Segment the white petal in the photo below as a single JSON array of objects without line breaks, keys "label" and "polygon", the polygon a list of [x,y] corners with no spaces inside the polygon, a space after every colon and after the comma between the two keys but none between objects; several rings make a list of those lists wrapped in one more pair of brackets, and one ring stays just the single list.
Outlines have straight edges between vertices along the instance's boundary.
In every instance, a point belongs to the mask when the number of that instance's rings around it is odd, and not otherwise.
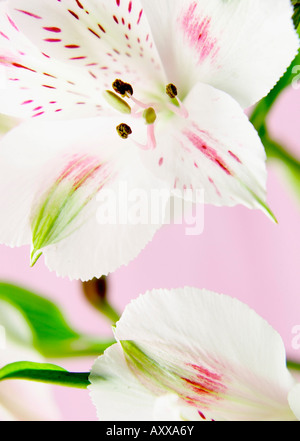
[{"label": "white petal", "polygon": [[174,189],[182,191],[186,189],[193,192],[204,191],[204,199],[205,203],[221,206],[233,206],[237,204],[242,204],[250,208],[259,208],[268,211],[265,204],[266,196],[266,180],[267,176],[265,162],[266,156],[260,138],[240,107],[229,95],[210,86],[199,83],[192,90],[184,102],[184,104],[190,116],[186,119],[175,116],[165,125],[157,126],[157,148],[152,152],[145,152],[145,164],[151,168],[157,175],[167,180]]},{"label": "white petal", "polygon": [[153,408],[156,400],[156,397],[140,384],[128,367],[122,350],[120,346],[116,344],[107,349],[103,356],[99,357],[92,367],[89,379],[91,383],[89,387],[90,395],[95,406],[96,406],[98,418],[103,421],[151,421]]},{"label": "white petal", "polygon": [[[62,276],[84,280],[102,276],[135,258],[151,239],[164,220],[164,212],[168,199],[159,199],[158,213],[154,212],[150,204],[153,192],[159,191],[166,185],[144,168],[137,153],[137,148],[119,137],[116,132],[116,121],[109,119],[88,119],[81,121],[28,123],[14,130],[3,139],[1,148],[0,201],[2,209],[0,242],[12,246],[17,246],[34,243],[33,263],[41,251],[45,255],[47,266]],[[27,143],[27,148],[23,149],[23,142]]]},{"label": "white petal", "polygon": [[205,82],[227,92],[240,102],[243,107],[247,107],[260,99],[268,93],[285,71],[295,56],[299,45],[299,41],[291,19],[293,10],[290,0],[233,0],[229,1],[211,0],[164,0],[142,0],[153,34],[154,38],[167,72],[169,82],[176,84],[184,96],[197,81]]},{"label": "white petal", "polygon": [[157,398],[155,402],[153,414],[155,421],[201,421],[201,418],[196,410],[187,405],[184,406],[177,395],[173,394],[167,394]]},{"label": "white petal", "polygon": [[120,345],[116,344],[106,350],[103,355],[98,358],[92,367],[89,379],[92,384],[88,387],[91,399],[97,410],[97,415],[100,421],[174,421],[191,420],[195,421],[200,419],[198,412],[194,409],[181,403],[176,394],[169,394],[157,396],[141,384],[130,369],[127,363]]},{"label": "white petal", "polygon": [[290,392],[288,398],[289,404],[293,412],[299,421],[300,419],[300,384],[297,384]]},{"label": "white petal", "polygon": [[141,382],[153,392],[164,394],[171,389],[199,411],[199,415],[207,419],[248,420],[258,420],[295,419],[289,408],[287,398],[294,381],[286,367],[284,345],[279,335],[260,317],[246,305],[232,298],[205,291],[189,288],[170,291],[162,290],[150,292],[134,301],[126,308],[116,328],[116,338],[122,342],[127,341],[133,342],[149,360],[149,365],[139,369],[133,367]]},{"label": "white petal", "polygon": [[[10,13],[19,28],[32,42],[53,59],[58,59],[68,63],[69,68],[80,66],[90,71],[103,81],[107,82],[106,89],[120,75],[126,76],[126,81],[134,84],[138,82],[146,83],[147,77],[153,85],[157,79],[163,77],[160,62],[143,9],[139,0],[131,1],[112,1],[80,0],[71,2],[59,2],[32,0],[27,1],[25,6],[23,0],[11,0],[10,5]],[[51,31],[54,27],[56,32]]]}]

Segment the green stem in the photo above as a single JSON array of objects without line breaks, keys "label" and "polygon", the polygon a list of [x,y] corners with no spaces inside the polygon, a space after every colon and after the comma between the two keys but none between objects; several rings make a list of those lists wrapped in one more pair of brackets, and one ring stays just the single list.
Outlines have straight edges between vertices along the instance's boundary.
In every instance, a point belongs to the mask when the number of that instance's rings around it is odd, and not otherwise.
[{"label": "green stem", "polygon": [[114,325],[118,321],[120,317],[118,313],[110,303],[108,299],[108,294],[107,279],[104,275],[99,279],[95,278],[89,281],[82,283],[83,292],[87,300],[102,314]]},{"label": "green stem", "polygon": [[300,51],[299,51],[293,62],[287,70],[283,77],[279,81],[266,97],[259,102],[254,109],[250,118],[250,120],[257,130],[259,131],[260,127],[266,124],[266,120],[269,113],[271,109],[276,102],[281,93],[290,85],[295,77],[294,67],[300,65]]},{"label": "green stem", "polygon": [[299,371],[300,371],[300,363],[290,360],[289,361],[288,359],[287,364],[288,369]]},{"label": "green stem", "polygon": [[257,131],[265,148],[268,160],[278,160],[283,163],[291,170],[293,174],[300,176],[300,161],[296,158],[285,148],[276,141],[271,138],[268,132],[265,119],[266,115],[264,112],[261,113],[258,111],[259,105],[254,111],[250,119]]},{"label": "green stem", "polygon": [[107,300],[103,300],[99,306],[97,307],[96,305],[96,307],[103,315],[109,319],[112,324],[114,324],[118,321],[120,317],[116,310],[115,310]]}]

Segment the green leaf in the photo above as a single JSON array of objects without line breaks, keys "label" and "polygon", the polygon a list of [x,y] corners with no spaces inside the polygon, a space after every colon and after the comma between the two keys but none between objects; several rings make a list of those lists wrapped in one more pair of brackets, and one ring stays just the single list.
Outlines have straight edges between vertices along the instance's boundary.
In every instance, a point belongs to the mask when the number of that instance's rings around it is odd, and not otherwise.
[{"label": "green leaf", "polygon": [[269,160],[277,161],[281,163],[283,171],[285,174],[286,178],[294,192],[300,201],[300,161],[292,156],[289,152],[278,143],[271,139],[267,134],[262,137],[262,141],[265,147],[267,155]]},{"label": "green leaf", "polygon": [[82,388],[86,388],[90,384],[89,379],[89,373],[72,373],[58,366],[52,364],[48,364],[29,362],[18,362],[9,364],[0,369],[0,381],[11,379],[16,379],[33,381],[53,384],[67,387]]},{"label": "green leaf", "polygon": [[265,125],[268,114],[282,92],[292,83],[295,78],[295,67],[300,66],[300,50],[292,63],[283,76],[278,82],[268,95],[257,104],[252,113],[250,120],[256,129],[259,131],[261,127]]},{"label": "green leaf", "polygon": [[23,288],[6,283],[0,283],[0,299],[7,301],[19,310],[23,315],[27,321],[33,333],[33,342],[34,346],[40,353],[46,357],[59,357],[85,355],[100,355],[108,347],[116,341],[112,340],[101,341],[93,337],[81,335],[70,327],[60,310],[54,303],[47,299],[29,291]]},{"label": "green leaf", "polygon": [[292,1],[294,8],[294,12],[293,19],[296,29],[298,28],[300,21],[300,0],[292,0]]},{"label": "green leaf", "polygon": [[[271,138],[268,132],[267,125],[267,121],[269,113],[283,91],[292,84],[296,77],[300,63],[300,50],[291,65],[287,70],[285,74],[279,81],[270,93],[256,105],[250,118],[250,120],[256,129],[261,139],[267,154],[268,160],[276,160],[282,164],[288,179],[298,197],[300,196],[300,162],[285,148]],[[292,2],[300,9],[300,0]],[[298,31],[299,33],[300,28],[299,26]]]}]

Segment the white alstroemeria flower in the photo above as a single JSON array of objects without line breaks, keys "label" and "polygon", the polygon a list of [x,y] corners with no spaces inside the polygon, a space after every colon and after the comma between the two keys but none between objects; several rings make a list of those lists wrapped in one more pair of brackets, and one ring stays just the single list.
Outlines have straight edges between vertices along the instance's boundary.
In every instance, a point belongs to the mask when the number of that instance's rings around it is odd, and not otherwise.
[{"label": "white alstroemeria flower", "polygon": [[[43,384],[20,380],[0,381],[0,421],[34,421],[59,420],[61,417],[60,412],[52,394],[51,386]],[[30,360],[37,362],[45,362],[40,354],[34,350],[32,343],[33,338],[32,333],[28,324],[21,313],[7,302],[0,300],[0,367],[18,361]]]},{"label": "white alstroemeria flower", "polygon": [[300,420],[300,388],[286,367],[285,349],[280,336],[269,324],[246,305],[231,297],[193,288],[185,288],[171,291],[157,290],[146,293],[128,305],[116,326],[115,333],[118,343],[112,346],[95,362],[90,375],[90,394],[100,420],[109,421],[127,420],[131,421],[212,420]]},{"label": "white alstroemeria flower", "polygon": [[[10,246],[32,244],[32,263],[43,253],[48,267],[63,276],[85,280],[103,275],[132,260],[151,239],[164,220],[135,223],[127,220],[104,225],[95,214],[104,203],[101,197],[104,190],[112,190],[124,204],[125,197],[117,183],[126,184],[130,202],[141,189],[147,206],[154,189],[187,192],[196,200],[196,191],[203,188],[205,203],[230,206],[239,204],[268,211],[265,202],[266,171],[264,149],[258,136],[242,110],[266,95],[280,77],[295,56],[299,43],[291,18],[293,11],[290,0],[113,0],[109,1],[97,0],[9,0],[1,5],[1,64],[7,75],[6,88],[0,92],[0,111],[19,117],[32,119],[11,132],[2,143],[0,167],[1,241]],[[150,203],[149,213],[155,211]]]}]

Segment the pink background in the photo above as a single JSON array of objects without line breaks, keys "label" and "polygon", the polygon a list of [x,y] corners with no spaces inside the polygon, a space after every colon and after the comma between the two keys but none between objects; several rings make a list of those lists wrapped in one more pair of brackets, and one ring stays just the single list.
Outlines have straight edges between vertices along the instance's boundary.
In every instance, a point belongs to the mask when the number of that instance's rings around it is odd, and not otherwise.
[{"label": "pink background", "polygon": [[[122,311],[129,300],[150,289],[157,288],[175,288],[185,286],[193,286],[212,290],[233,296],[247,303],[269,322],[281,335],[285,343],[288,356],[300,362],[300,351],[292,348],[292,328],[296,325],[300,325],[300,194],[298,200],[283,176],[281,168],[274,164],[269,168],[268,191],[268,202],[279,222],[278,226],[274,224],[260,212],[252,211],[242,207],[221,209],[207,206],[205,210],[205,224],[204,233],[200,236],[185,236],[184,226],[167,226],[160,230],[152,242],[135,261],[120,269],[110,276],[109,281],[112,302]],[[59,304],[72,325],[81,331],[106,335],[110,332],[105,320],[83,299],[80,283],[58,278],[47,270],[41,258],[32,270],[29,266],[29,248],[11,249],[0,245],[0,279],[23,285],[43,294]],[[280,141],[284,143],[300,158],[299,118],[300,112],[300,90],[287,89],[282,95],[270,116],[269,125],[272,134]],[[96,420],[96,413],[86,391],[52,387],[64,420]],[[83,358],[78,360],[53,360],[64,367],[76,371],[89,371],[93,358]]]}]

